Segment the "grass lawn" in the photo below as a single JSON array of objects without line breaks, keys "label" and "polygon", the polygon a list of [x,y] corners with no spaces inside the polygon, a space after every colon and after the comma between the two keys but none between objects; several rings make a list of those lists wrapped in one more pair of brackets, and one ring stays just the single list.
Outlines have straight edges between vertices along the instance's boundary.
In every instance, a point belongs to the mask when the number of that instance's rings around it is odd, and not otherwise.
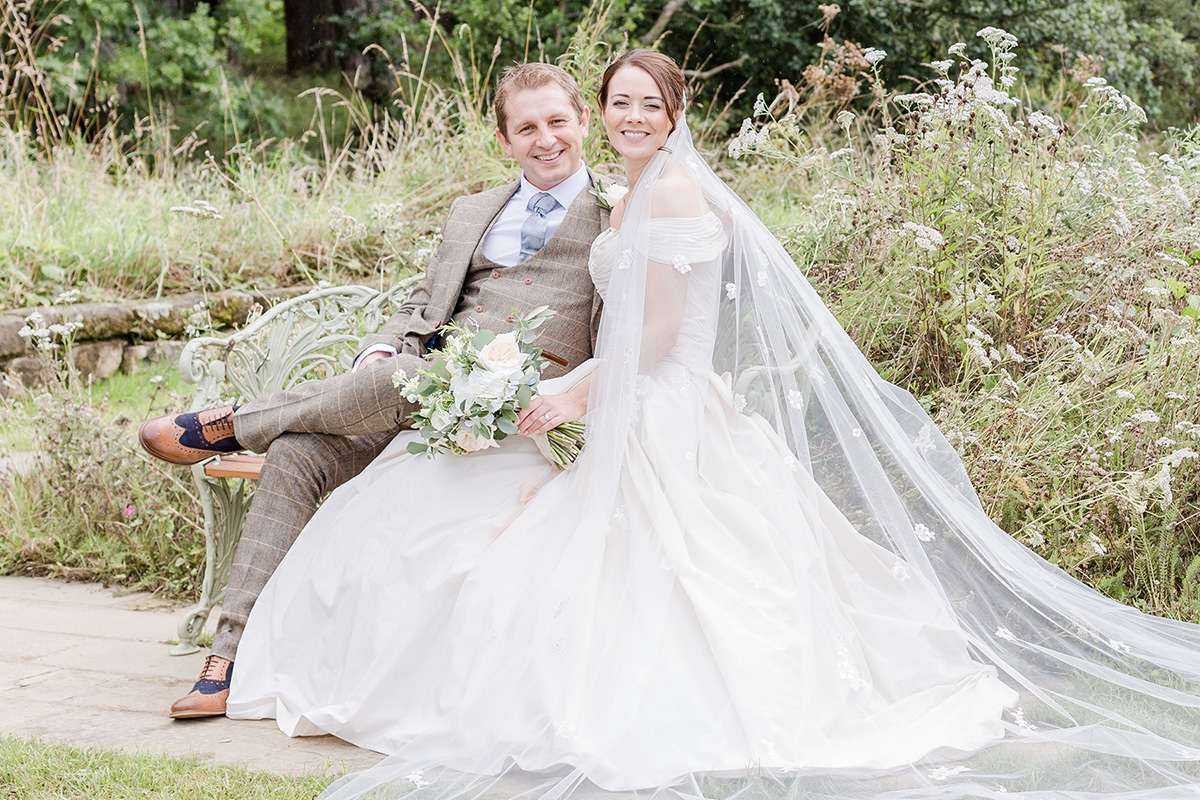
[{"label": "grass lawn", "polygon": [[335,776],[285,776],[214,765],[199,760],[148,755],[132,755],[93,748],[83,749],[60,744],[3,737],[0,741],[0,797],[28,800],[62,800],[66,799],[111,800],[137,799],[146,800],[198,800],[210,798],[224,800],[311,800],[331,782]]}]

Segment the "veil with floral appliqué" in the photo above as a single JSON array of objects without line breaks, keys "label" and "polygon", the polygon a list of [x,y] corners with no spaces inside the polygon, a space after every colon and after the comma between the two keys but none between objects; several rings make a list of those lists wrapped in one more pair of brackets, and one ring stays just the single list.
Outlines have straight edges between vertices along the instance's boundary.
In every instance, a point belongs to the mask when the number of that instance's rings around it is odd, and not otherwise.
[{"label": "veil with floral appliqu\u00e9", "polygon": [[[621,739],[621,720],[640,692],[632,680],[627,698],[603,711],[613,722],[579,758],[554,768],[522,769],[539,759],[531,742],[495,742],[439,754],[412,742],[369,771],[337,781],[322,797],[343,800],[365,796],[430,800],[484,797],[558,798],[626,794],[657,798],[778,797],[831,798],[1170,798],[1200,793],[1200,627],[1145,615],[1079,583],[1008,536],[985,515],[957,454],[911,394],[884,381],[850,339],[771,232],[703,160],[683,118],[627,196],[621,228],[609,234],[618,253],[606,282],[605,305],[591,383],[586,453],[566,476],[577,502],[560,521],[563,534],[627,524],[617,500],[626,452],[638,422],[641,386],[665,352],[688,369],[722,375],[733,408],[769,427],[788,448],[787,468],[805,470],[856,530],[894,553],[934,588],[968,642],[973,659],[992,666],[1021,699],[1004,717],[1005,737],[974,753],[934,752],[916,764],[893,770],[828,769],[812,772],[755,763],[739,775],[706,773],[704,765],[634,792],[606,792],[591,779],[603,766],[605,742]],[[720,224],[722,246],[707,268],[663,257],[651,232],[659,215],[654,188],[666,179],[691,186]],[[673,347],[681,327],[692,323],[711,335],[695,337],[693,350],[681,355]],[[639,620],[652,620],[662,597],[637,596]],[[596,660],[621,632],[591,642]],[[657,563],[630,564],[631,573],[657,570]],[[703,298],[690,288],[707,273]],[[445,727],[457,725],[454,708],[446,709]],[[654,639],[646,637],[647,658],[653,658]],[[604,532],[590,546],[602,552]]]}]

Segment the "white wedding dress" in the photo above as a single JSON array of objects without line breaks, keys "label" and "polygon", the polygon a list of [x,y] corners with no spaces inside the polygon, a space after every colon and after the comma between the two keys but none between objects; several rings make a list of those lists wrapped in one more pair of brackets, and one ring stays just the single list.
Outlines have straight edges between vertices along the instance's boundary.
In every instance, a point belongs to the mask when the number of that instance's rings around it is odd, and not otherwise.
[{"label": "white wedding dress", "polygon": [[[693,772],[734,776],[756,770],[886,769],[978,749],[1005,737],[1002,718],[1018,694],[973,656],[942,592],[898,555],[858,533],[779,437],[711,367],[725,234],[716,214],[695,218],[643,222],[649,257],[688,275],[689,286],[676,344],[638,379],[637,406],[609,514],[578,514],[587,487],[587,452],[570,471],[558,474],[525,436],[508,437],[500,447],[466,457],[409,455],[406,446],[416,433],[402,433],[364,473],[333,493],[295,543],[255,606],[242,639],[228,707],[231,718],[274,717],[289,736],[330,733],[363,747],[474,775],[567,768],[606,791],[656,787]],[[609,230],[593,245],[591,271],[602,294],[623,255],[617,231]]]}]

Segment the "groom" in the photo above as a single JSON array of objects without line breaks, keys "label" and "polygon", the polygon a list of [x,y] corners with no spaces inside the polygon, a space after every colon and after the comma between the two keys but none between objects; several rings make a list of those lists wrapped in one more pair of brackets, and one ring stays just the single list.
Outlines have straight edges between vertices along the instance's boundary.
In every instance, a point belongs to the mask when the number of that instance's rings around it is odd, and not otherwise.
[{"label": "groom", "polygon": [[173,463],[192,464],[216,454],[247,448],[267,455],[235,558],[211,653],[193,690],[171,706],[171,718],[224,715],[235,655],[248,614],[266,582],[326,494],[363,470],[407,423],[412,407],[402,400],[391,378],[398,367],[412,375],[439,327],[450,320],[497,331],[511,330],[514,312],[548,304],[557,314],[540,328],[537,343],[548,360],[545,377],[559,376],[590,357],[598,326],[600,304],[587,271],[590,244],[607,224],[607,215],[587,190],[598,178],[580,161],[590,114],[572,77],[556,66],[532,62],[507,69],[496,91],[497,136],[504,150],[522,168],[522,179],[507,186],[459,198],[452,204],[443,227],[443,241],[428,266],[425,280],[377,335],[365,339],[352,372],[302,385],[243,405],[150,419],[138,431],[142,446],[153,455]]}]

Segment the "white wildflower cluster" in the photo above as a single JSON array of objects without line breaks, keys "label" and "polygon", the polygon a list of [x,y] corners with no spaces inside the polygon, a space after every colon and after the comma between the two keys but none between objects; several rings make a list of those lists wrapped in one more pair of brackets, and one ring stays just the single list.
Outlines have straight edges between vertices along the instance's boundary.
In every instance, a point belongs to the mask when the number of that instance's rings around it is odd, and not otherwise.
[{"label": "white wildflower cluster", "polygon": [[200,335],[210,333],[216,330],[218,326],[212,318],[207,301],[202,300],[190,308],[184,316],[184,333],[189,338],[195,338]]},{"label": "white wildflower cluster", "polygon": [[1026,118],[1026,124],[1035,131],[1053,136],[1058,136],[1062,130],[1054,118],[1043,112],[1035,110]]},{"label": "white wildflower cluster", "polygon": [[214,219],[218,220],[223,219],[222,215],[216,208],[206,201],[201,199],[192,201],[191,205],[177,206],[170,207],[170,212],[206,219]]},{"label": "white wildflower cluster", "polygon": [[1145,112],[1135,101],[1112,86],[1103,78],[1098,76],[1089,79],[1084,85],[1090,94],[1084,103],[1084,107],[1094,107],[1101,111],[1116,111],[1124,113],[1134,122],[1138,124],[1145,123],[1147,118]]},{"label": "white wildflower cluster", "polygon": [[1164,298],[1171,295],[1171,290],[1164,286],[1152,285],[1148,284],[1142,288],[1142,293],[1157,298]]},{"label": "white wildflower cluster", "polygon": [[744,155],[757,152],[760,145],[766,141],[767,135],[765,131],[759,132],[750,118],[745,118],[738,134],[729,142],[728,151],[730,157],[736,159]]},{"label": "white wildflower cluster", "polygon": [[1097,534],[1093,533],[1089,535],[1088,544],[1091,550],[1097,555],[1105,555],[1108,551],[1106,547]]},{"label": "white wildflower cluster", "polygon": [[1015,57],[1014,50],[1018,43],[1015,36],[999,28],[989,26],[978,31],[977,35],[985,41],[991,49],[993,56],[999,67],[1000,83],[1006,89],[1011,88],[1015,85],[1017,72],[1020,70],[1010,64]]},{"label": "white wildflower cluster", "polygon": [[848,110],[842,110],[837,114],[835,119],[837,123],[844,131],[848,132],[851,125],[856,118],[856,115],[852,112]]},{"label": "white wildflower cluster", "polygon": [[911,234],[914,238],[914,244],[918,247],[929,252],[934,252],[940,246],[945,245],[945,240],[941,233],[933,228],[905,221],[900,232],[902,237]]},{"label": "white wildflower cluster", "polygon": [[753,114],[756,116],[760,116],[768,114],[769,110],[763,93],[759,93],[756,98],[753,109]]},{"label": "white wildflower cluster", "polygon": [[81,318],[73,321],[47,324],[42,314],[37,311],[32,311],[26,318],[26,324],[17,331],[19,336],[30,339],[38,350],[48,352],[59,348],[62,342],[69,341],[74,332],[84,326]]},{"label": "white wildflower cluster", "polygon": [[844,157],[848,158],[854,153],[853,148],[846,147],[848,148],[842,148],[832,152],[829,156],[829,160],[832,162]]},{"label": "white wildflower cluster", "polygon": [[935,102],[935,97],[926,93],[910,93],[899,95],[893,98],[893,102],[900,105],[928,107],[933,106]]},{"label": "white wildflower cluster", "polygon": [[82,296],[80,291],[76,289],[69,289],[56,296],[53,301],[53,305],[73,304],[78,302]]},{"label": "white wildflower cluster", "polygon": [[929,66],[935,70],[943,74],[947,74],[953,65],[953,60],[946,59],[948,60],[941,60],[930,62]]},{"label": "white wildflower cluster", "polygon": [[1136,425],[1145,424],[1156,424],[1160,422],[1159,416],[1153,411],[1149,409],[1145,409],[1134,414],[1130,417],[1130,422]]},{"label": "white wildflower cluster", "polygon": [[341,207],[335,206],[330,209],[328,220],[331,228],[340,241],[353,241],[364,238],[367,234],[367,226],[352,216],[347,215]]},{"label": "white wildflower cluster", "polygon": [[863,58],[869,62],[873,66],[886,58],[888,54],[884,50],[872,47],[869,47],[863,54]]},{"label": "white wildflower cluster", "polygon": [[405,225],[404,204],[400,202],[393,203],[377,203],[371,206],[369,214],[372,226],[381,231],[383,236],[388,239],[397,239],[404,233]]}]

